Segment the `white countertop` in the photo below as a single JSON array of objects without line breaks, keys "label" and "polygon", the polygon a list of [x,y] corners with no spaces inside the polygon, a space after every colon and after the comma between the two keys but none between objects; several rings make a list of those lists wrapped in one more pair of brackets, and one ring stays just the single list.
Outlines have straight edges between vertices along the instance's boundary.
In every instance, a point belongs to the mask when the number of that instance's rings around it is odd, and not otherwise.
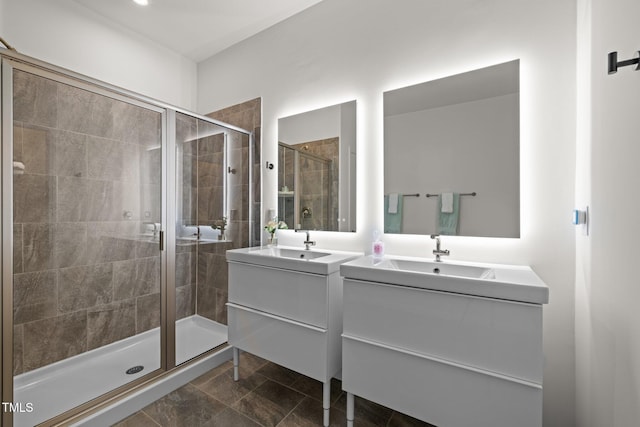
[{"label": "white countertop", "polygon": [[[370,256],[366,256],[345,263],[340,266],[341,275],[346,278],[442,291],[538,304],[548,304],[549,294],[548,287],[533,271],[529,266],[524,266],[456,261],[445,261],[438,263],[422,258],[391,256],[386,256],[380,261],[376,261]],[[467,277],[455,275],[456,266],[466,266],[485,275],[477,277]],[[452,274],[436,274],[432,272],[433,268],[441,267],[442,272],[447,271],[448,266],[452,267]],[[402,261],[409,261],[409,265],[425,268],[407,268],[403,266]]]},{"label": "white countertop", "polygon": [[[226,253],[226,259],[230,262],[240,262],[264,266],[317,274],[327,275],[338,271],[342,263],[361,257],[363,253],[353,252],[338,251],[330,249],[315,249],[305,250],[305,248],[285,246],[275,246],[273,247],[254,247],[229,250]],[[316,258],[304,258],[305,254],[313,256],[324,255]]]}]

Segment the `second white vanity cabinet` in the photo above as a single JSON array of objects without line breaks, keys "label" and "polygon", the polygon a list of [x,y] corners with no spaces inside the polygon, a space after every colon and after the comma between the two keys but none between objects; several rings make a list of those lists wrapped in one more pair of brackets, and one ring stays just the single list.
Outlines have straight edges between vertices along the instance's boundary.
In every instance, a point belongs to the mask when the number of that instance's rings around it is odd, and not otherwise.
[{"label": "second white vanity cabinet", "polygon": [[235,376],[237,377],[238,350],[243,350],[322,382],[324,386],[323,391],[324,423],[328,426],[330,385],[331,380],[341,369],[342,297],[342,280],[339,270],[340,263],[356,258],[361,254],[331,251],[309,251],[274,247],[276,248],[244,248],[227,252],[229,279],[228,326],[228,342],[234,349]]},{"label": "second white vanity cabinet", "polygon": [[[353,396],[357,395],[441,427],[542,427],[542,385],[543,365],[542,342],[542,305],[548,299],[547,288],[528,267],[483,266],[479,267],[460,265],[449,275],[443,275],[451,265],[418,261],[414,264],[387,259],[377,264],[368,256],[343,265],[344,285],[343,363],[342,379],[343,389],[348,392],[348,419],[353,419]],[[520,287],[503,292],[511,299],[499,298],[501,288]],[[454,275],[471,271],[469,278]]]}]

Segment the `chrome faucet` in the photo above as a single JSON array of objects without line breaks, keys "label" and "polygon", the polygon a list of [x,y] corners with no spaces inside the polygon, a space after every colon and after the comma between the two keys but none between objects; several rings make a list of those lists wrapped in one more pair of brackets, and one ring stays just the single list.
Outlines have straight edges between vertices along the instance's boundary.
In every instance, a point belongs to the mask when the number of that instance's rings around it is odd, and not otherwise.
[{"label": "chrome faucet", "polygon": [[310,250],[310,246],[315,246],[316,242],[310,240],[310,231],[308,230],[299,229],[295,229],[295,232],[305,232],[306,234],[306,239],[303,243],[305,244],[305,248],[306,250]]},{"label": "chrome faucet", "polygon": [[156,238],[159,233],[160,229],[160,225],[159,223],[149,222],[143,222],[143,225],[147,226],[151,226],[152,228],[153,237]]},{"label": "chrome faucet", "polygon": [[433,254],[436,255],[435,261],[438,262],[442,262],[441,258],[439,257],[443,256],[447,256],[450,254],[449,250],[441,250],[440,245],[441,245],[440,236],[436,234],[432,234],[430,239],[435,239],[436,241],[436,249],[433,250]]}]

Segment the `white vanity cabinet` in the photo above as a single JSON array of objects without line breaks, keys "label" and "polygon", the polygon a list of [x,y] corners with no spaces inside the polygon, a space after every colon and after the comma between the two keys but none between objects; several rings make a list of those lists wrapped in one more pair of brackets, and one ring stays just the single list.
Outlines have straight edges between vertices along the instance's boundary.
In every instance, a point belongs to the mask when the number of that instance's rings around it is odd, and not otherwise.
[{"label": "white vanity cabinet", "polygon": [[[482,277],[445,276],[428,272],[428,268],[401,270],[404,264],[390,260],[377,264],[365,257],[343,265],[344,287],[343,355],[342,386],[348,394],[347,420],[353,420],[353,396],[357,395],[441,427],[542,427],[542,385],[543,365],[542,342],[542,304],[548,301],[548,289],[528,267],[482,266]],[[524,301],[498,298],[500,289],[506,286],[524,286],[514,292]]]},{"label": "white vanity cabinet", "polygon": [[361,254],[330,251],[310,251],[280,248],[245,248],[227,252],[229,279],[228,326],[228,342],[234,349],[234,376],[238,377],[238,350],[243,350],[322,382],[323,390],[324,424],[328,426],[329,418],[330,381],[341,369],[342,297],[343,288],[339,268],[340,263],[356,258]]}]

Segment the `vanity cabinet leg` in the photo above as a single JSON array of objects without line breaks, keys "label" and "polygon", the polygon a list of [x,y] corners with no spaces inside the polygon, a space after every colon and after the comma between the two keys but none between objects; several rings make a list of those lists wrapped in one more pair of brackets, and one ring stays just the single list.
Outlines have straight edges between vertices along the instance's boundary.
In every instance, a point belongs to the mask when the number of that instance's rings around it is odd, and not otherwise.
[{"label": "vanity cabinet leg", "polygon": [[233,347],[233,377],[234,381],[238,381],[239,379],[239,355],[240,351],[237,347]]},{"label": "vanity cabinet leg", "polygon": [[329,380],[323,383],[323,427],[329,427],[330,411],[330,396],[331,378]]},{"label": "vanity cabinet leg", "polygon": [[354,395],[351,393],[347,392],[347,427],[353,427],[354,423]]}]

